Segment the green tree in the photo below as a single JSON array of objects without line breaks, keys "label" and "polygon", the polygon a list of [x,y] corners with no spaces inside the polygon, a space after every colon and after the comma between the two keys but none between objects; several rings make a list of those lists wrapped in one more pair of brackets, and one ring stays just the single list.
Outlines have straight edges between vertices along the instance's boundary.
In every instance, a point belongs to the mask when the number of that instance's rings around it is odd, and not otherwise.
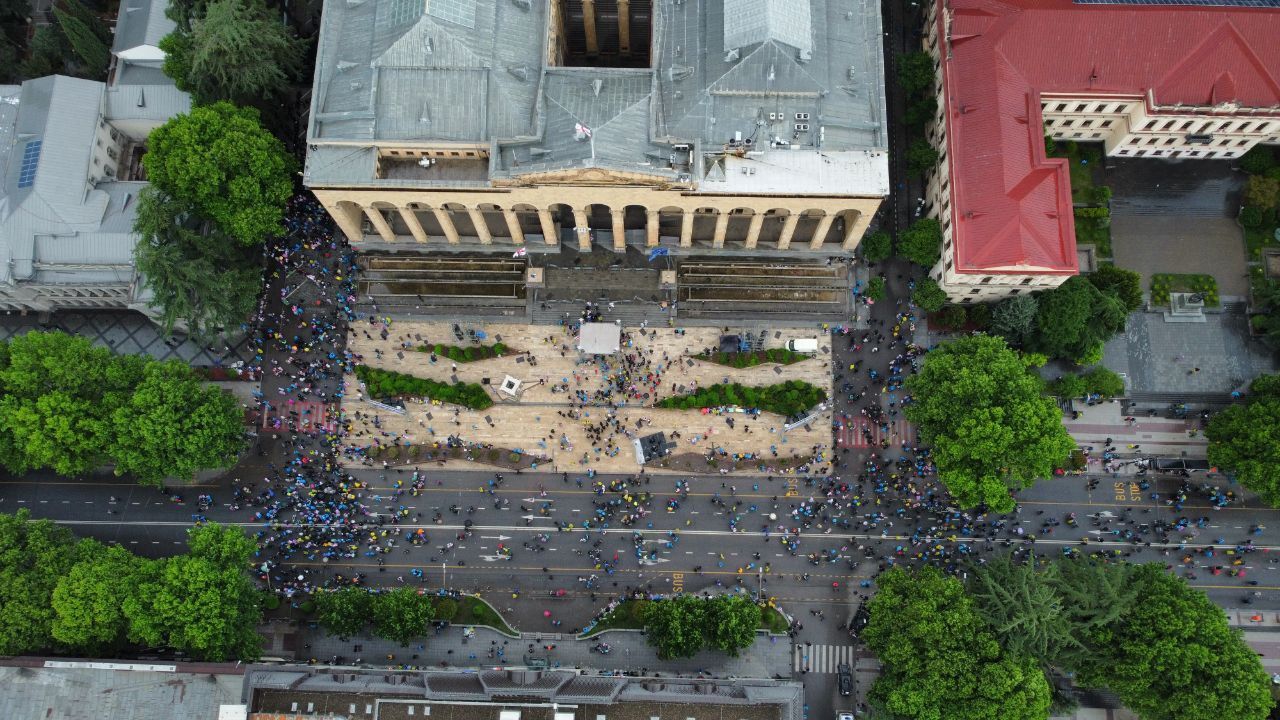
[{"label": "green tree", "polygon": [[1207,458],[1210,463],[1233,474],[1245,487],[1258,494],[1264,502],[1273,507],[1280,507],[1280,390],[1276,389],[1274,379],[1280,376],[1263,376],[1253,381],[1250,394],[1244,403],[1232,405],[1214,415],[1205,430],[1208,441]]},{"label": "green tree", "polygon": [[875,263],[887,259],[892,253],[892,240],[888,232],[881,230],[865,235],[862,241],[861,246],[863,258],[867,263]]},{"label": "green tree", "polygon": [[1124,328],[1128,313],[1124,301],[1114,294],[1100,290],[1084,277],[1074,276],[1057,288],[1039,295],[1034,334],[1026,342],[1030,348],[1057,358],[1084,361],[1102,343]]},{"label": "green tree", "polygon": [[294,164],[281,143],[261,126],[257,110],[220,103],[193,108],[190,113],[177,115],[149,135],[149,150],[143,159],[151,184],[159,191],[185,204],[192,212],[215,222],[222,231],[249,245],[259,244],[267,237],[280,231],[285,204],[292,192],[291,174]]},{"label": "green tree", "polygon": [[919,51],[903,54],[899,59],[898,74],[898,82],[908,96],[931,89],[934,81],[934,62],[927,52]]},{"label": "green tree", "polygon": [[1087,384],[1081,376],[1072,373],[1068,373],[1060,377],[1049,383],[1048,390],[1054,396],[1065,399],[1082,397],[1087,391]]},{"label": "green tree", "polygon": [[135,584],[145,564],[151,561],[140,558],[120,546],[101,547],[71,567],[67,574],[58,579],[52,595],[52,608],[55,614],[50,631],[56,641],[76,650],[99,654],[110,651],[123,642],[128,630],[128,622],[123,609],[123,600],[135,591]]},{"label": "green tree", "polygon": [[1028,372],[1026,364],[997,337],[967,336],[944,344],[928,353],[921,371],[907,380],[906,388],[915,400],[904,408],[907,417],[919,427],[922,440],[933,447],[939,477],[962,508],[984,504],[996,513],[1010,512],[1015,505],[1009,491],[1030,487],[1037,479],[1050,477],[1055,467],[1068,457],[1075,444],[1062,426],[1061,413],[1053,400],[1041,394],[1041,380]]},{"label": "green tree", "polygon": [[879,301],[885,297],[885,291],[886,283],[884,277],[880,276],[875,276],[869,280],[865,291],[865,295],[872,300]]},{"label": "green tree", "polygon": [[916,139],[908,146],[907,153],[908,172],[912,175],[920,175],[935,167],[939,161],[940,155],[936,148],[925,139]]},{"label": "green tree", "polygon": [[215,525],[204,525],[188,530],[189,554],[154,561],[144,566],[136,583],[137,591],[125,598],[122,609],[129,622],[129,641],[153,647],[171,647],[208,661],[253,660],[260,656],[262,640],[256,629],[261,619],[261,594],[254,586],[247,573],[247,559],[253,545],[238,528],[225,528]]},{"label": "green tree", "polygon": [[398,642],[404,645],[425,634],[427,623],[432,620],[433,614],[431,598],[420,594],[414,588],[405,586],[379,594],[374,604],[373,620],[374,624],[374,635]]},{"label": "green tree", "polygon": [[65,37],[56,25],[46,25],[37,28],[33,34],[27,59],[22,62],[20,70],[21,75],[28,78],[37,78],[64,72],[66,63],[65,59],[70,50]]},{"label": "green tree", "polygon": [[1269,176],[1253,175],[1247,181],[1244,194],[1245,204],[1258,207],[1266,211],[1274,210],[1280,202],[1280,180]]},{"label": "green tree", "polygon": [[947,298],[945,291],[932,278],[926,277],[918,281],[911,295],[911,302],[927,312],[937,312],[946,304]]},{"label": "green tree", "polygon": [[1003,300],[996,304],[991,313],[991,330],[1003,337],[1012,345],[1021,346],[1034,330],[1038,304],[1034,296],[1028,295],[1017,295]]},{"label": "green tree", "polygon": [[342,638],[349,638],[360,634],[375,612],[375,598],[366,588],[348,586],[336,591],[316,593],[315,597],[317,620],[326,631]]},{"label": "green tree", "polygon": [[937,114],[938,109],[936,97],[932,95],[927,95],[908,102],[904,115],[903,122],[913,134],[922,134],[929,121],[933,119]]},{"label": "green tree", "polygon": [[900,234],[898,241],[898,255],[916,264],[926,268],[930,268],[937,263],[941,253],[942,233],[941,226],[937,219],[930,218],[923,218],[915,221],[909,229]]},{"label": "green tree", "polygon": [[277,15],[260,0],[215,0],[207,5],[203,16],[192,22],[189,34],[181,31],[173,33],[162,40],[160,46],[166,53],[164,72],[173,78],[180,89],[191,93],[197,102],[204,104],[225,100],[241,104],[276,96],[298,75],[302,65],[303,45]]},{"label": "green tree", "polygon": [[125,404],[116,410],[113,417],[115,436],[109,452],[116,461],[115,474],[133,473],[144,484],[160,485],[169,477],[190,481],[197,471],[204,468],[227,468],[233,464],[244,445],[243,411],[234,397],[222,389],[203,384],[188,367],[176,360],[147,366],[143,379]]},{"label": "green tree", "polygon": [[1142,307],[1143,299],[1143,293],[1141,287],[1141,277],[1139,273],[1121,268],[1113,264],[1103,264],[1087,276],[1088,280],[1101,292],[1118,298],[1123,305],[1127,313],[1133,313]]},{"label": "green tree", "polygon": [[99,79],[105,76],[110,59],[110,49],[108,44],[94,28],[91,23],[101,25],[101,21],[90,14],[88,23],[82,15],[55,4],[53,10],[59,26],[80,63],[82,71],[81,76],[88,78]]},{"label": "green tree", "polygon": [[995,636],[975,609],[959,580],[943,576],[936,568],[926,567],[912,574],[896,567],[878,578],[879,589],[869,605],[871,619],[861,636],[884,666],[868,697],[894,717],[939,720],[985,720],[993,718],[1020,720],[1044,720],[1048,714],[1051,691],[1043,673],[1032,658],[1014,656],[1002,650]]},{"label": "green tree", "polygon": [[140,239],[134,252],[137,269],[153,298],[151,302],[162,311],[162,326],[170,333],[180,320],[190,335],[209,338],[222,328],[236,327],[252,314],[263,283],[263,268],[260,248],[239,243],[211,222],[197,216],[190,206],[164,194],[149,185],[139,196],[134,228]]},{"label": "green tree", "polygon": [[194,22],[204,15],[206,9],[211,0],[168,0],[165,12],[167,17],[175,22],[179,31],[190,32]]},{"label": "green tree", "polygon": [[19,655],[49,648],[53,640],[52,629],[55,617],[52,599],[55,587],[79,560],[94,553],[99,546],[92,541],[76,541],[70,532],[48,520],[31,520],[28,510],[23,509],[12,515],[0,514],[0,655]]},{"label": "green tree", "polygon": [[1124,381],[1118,374],[1102,366],[1098,366],[1087,371],[1082,377],[1087,391],[1105,397],[1118,397],[1123,395],[1125,391]]},{"label": "green tree", "polygon": [[1272,146],[1260,144],[1255,146],[1239,159],[1239,167],[1250,175],[1264,175],[1276,165],[1276,158]]},{"label": "green tree", "polygon": [[707,603],[696,596],[680,595],[666,600],[648,603],[645,607],[643,619],[647,642],[656,649],[658,657],[664,660],[693,657],[706,645],[705,627],[707,620]]},{"label": "green tree", "polygon": [[748,597],[741,595],[720,595],[706,601],[707,627],[707,644],[732,656],[737,657],[739,650],[752,646],[761,623],[761,608]]},{"label": "green tree", "polygon": [[1057,562],[1042,569],[1030,564],[1014,562],[1007,554],[985,563],[970,565],[966,586],[980,615],[992,628],[1006,652],[1015,657],[1030,657],[1047,666],[1061,666],[1074,663],[1087,655],[1090,651],[1072,623],[1056,583],[1046,579],[1045,575],[1050,574],[1059,579]]},{"label": "green tree", "polygon": [[1105,686],[1114,691],[1128,708],[1149,719],[1206,720],[1233,718],[1241,720],[1262,720],[1268,717],[1273,705],[1268,677],[1254,651],[1244,641],[1241,632],[1228,626],[1226,615],[1205,594],[1166,572],[1161,564],[1153,563],[1135,567],[1131,579],[1139,599],[1114,621],[1093,631],[1091,640],[1098,653],[1080,669],[1079,681],[1086,686]]},{"label": "green tree", "polygon": [[0,463],[16,474],[47,467],[60,474],[69,475],[87,471],[103,462],[111,433],[111,414],[123,403],[141,375],[142,359],[133,356],[116,357],[84,338],[55,332],[31,332],[14,338],[4,345],[4,356],[0,364]]}]

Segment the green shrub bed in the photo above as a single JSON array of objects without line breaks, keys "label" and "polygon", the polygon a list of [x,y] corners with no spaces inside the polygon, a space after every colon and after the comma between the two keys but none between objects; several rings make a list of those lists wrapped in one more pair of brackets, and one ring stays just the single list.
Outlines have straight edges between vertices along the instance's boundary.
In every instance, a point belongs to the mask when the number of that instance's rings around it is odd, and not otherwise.
[{"label": "green shrub bed", "polygon": [[1203,274],[1180,274],[1163,273],[1153,275],[1151,281],[1151,302],[1156,305],[1167,305],[1170,301],[1170,294],[1175,292],[1192,293],[1203,293],[1206,306],[1215,307],[1219,305],[1218,287],[1216,281],[1211,275]]},{"label": "green shrub bed", "polygon": [[741,352],[719,352],[700,355],[697,359],[735,368],[742,368],[751,367],[763,364],[774,363],[785,365],[802,361],[812,356],[793,352],[784,348],[773,348],[768,350]]},{"label": "green shrub bed", "polygon": [[803,381],[794,380],[783,383],[760,387],[744,386],[736,383],[712,385],[700,388],[695,392],[687,395],[665,398],[656,405],[660,408],[689,410],[707,407],[735,406],[775,413],[785,416],[795,416],[803,413],[826,399],[827,395],[822,389]]},{"label": "green shrub bed", "polygon": [[483,410],[492,406],[493,402],[483,387],[475,383],[460,383],[449,384],[397,372],[360,365],[356,367],[356,375],[365,384],[370,396],[376,398],[425,397],[441,402],[456,404],[472,409]]},{"label": "green shrub bed", "polygon": [[433,353],[438,356],[446,358],[454,362],[464,363],[500,357],[511,351],[504,343],[499,342],[492,345],[482,345],[461,347],[452,345],[426,343],[418,346],[417,351],[425,353]]}]

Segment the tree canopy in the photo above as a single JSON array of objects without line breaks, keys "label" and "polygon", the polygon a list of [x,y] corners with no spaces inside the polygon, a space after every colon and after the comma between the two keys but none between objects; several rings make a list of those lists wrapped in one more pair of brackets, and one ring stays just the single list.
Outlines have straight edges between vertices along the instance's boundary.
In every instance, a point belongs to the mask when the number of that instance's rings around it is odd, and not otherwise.
[{"label": "tree canopy", "polygon": [[360,633],[374,615],[375,597],[367,588],[348,586],[335,591],[316,593],[315,598],[317,620],[325,630],[342,638],[349,638]]},{"label": "tree canopy", "polygon": [[940,223],[935,218],[922,218],[915,221],[910,228],[900,234],[898,240],[898,254],[902,257],[927,269],[935,265],[940,257],[942,240],[942,231]]},{"label": "tree canopy", "polygon": [[865,235],[860,245],[863,258],[868,263],[881,262],[892,255],[892,239],[888,232],[881,230]]},{"label": "tree canopy", "polygon": [[1075,275],[1060,286],[1037,296],[1038,305],[1033,334],[1027,340],[1027,348],[1053,357],[1082,362],[1116,333],[1124,329],[1128,313],[1126,301],[1112,292],[1103,292],[1085,277]]},{"label": "tree canopy", "polygon": [[28,510],[22,509],[15,515],[0,514],[0,655],[19,655],[44,649],[52,644],[56,611],[52,603],[54,589],[62,578],[82,559],[91,556],[100,547],[91,540],[77,541],[68,530],[48,520],[31,520]]},{"label": "tree canopy", "polygon": [[741,595],[722,595],[714,597],[707,601],[707,618],[708,622],[707,641],[708,646],[736,657],[739,651],[752,645],[761,623],[761,608],[751,598]]},{"label": "tree canopy", "polygon": [[[300,72],[303,58],[303,44],[262,0],[215,0],[206,4],[200,15],[189,19],[177,29],[161,41],[160,48],[165,51],[164,72],[172,78],[179,88],[192,94],[197,103],[206,104],[224,100],[244,104],[279,95]],[[179,8],[180,16],[190,16],[189,9]]]},{"label": "tree canopy", "polygon": [[904,90],[906,95],[910,95],[928,90],[932,87],[934,80],[934,64],[932,59],[925,51],[916,51],[900,55],[897,75],[899,84]]},{"label": "tree canopy", "polygon": [[985,505],[995,512],[1010,512],[1015,504],[1009,491],[1029,487],[1038,479],[1050,477],[1056,466],[1065,460],[1075,445],[1062,425],[1061,412],[1053,401],[1042,394],[1042,382],[1027,370],[1027,364],[999,338],[986,336],[969,336],[950,341],[929,352],[920,372],[907,380],[906,387],[914,400],[903,407],[907,417],[918,426],[923,442],[932,446],[939,477],[961,507]]},{"label": "tree canopy", "polygon": [[45,467],[65,476],[85,472],[106,462],[115,461],[117,473],[136,472],[142,481],[156,483],[165,477],[190,478],[199,467],[229,467],[243,445],[242,410],[229,393],[197,383],[191,370],[177,362],[161,363],[139,356],[117,356],[84,338],[56,332],[31,332],[0,343],[0,465],[18,474]]},{"label": "tree canopy", "polygon": [[418,593],[415,588],[404,586],[375,596],[373,617],[375,634],[383,638],[405,644],[426,634],[426,625],[433,619],[433,605],[430,597]]},{"label": "tree canopy", "polygon": [[261,244],[268,236],[281,231],[285,205],[293,190],[292,172],[295,165],[281,143],[261,126],[257,110],[220,102],[193,108],[190,113],[177,115],[150,134],[148,152],[143,159],[150,183],[160,192],[183,204],[185,209],[217,224],[222,231],[247,245]]},{"label": "tree canopy", "polygon": [[690,658],[705,648],[714,648],[735,657],[741,649],[751,646],[761,622],[761,608],[748,597],[737,595],[706,598],[689,595],[678,595],[671,598],[646,603],[642,611],[644,626],[648,643],[656,649],[659,659]]},{"label": "tree canopy", "polygon": [[1253,381],[1248,398],[1244,403],[1231,405],[1213,416],[1205,430],[1208,442],[1207,457],[1210,463],[1232,474],[1247,488],[1258,494],[1264,502],[1273,507],[1280,507],[1280,389],[1275,381],[1279,376],[1263,376]]},{"label": "tree canopy", "polygon": [[153,296],[151,302],[162,311],[161,324],[168,333],[181,321],[189,335],[203,338],[211,336],[223,328],[236,327],[252,314],[263,285],[263,264],[259,247],[242,245],[212,222],[199,216],[192,206],[166,195],[149,184],[139,195],[134,228],[140,239],[134,250],[135,262],[143,283]]},{"label": "tree canopy", "polygon": [[991,313],[991,330],[1003,337],[1012,345],[1021,346],[1034,329],[1038,306],[1035,297],[1030,295],[1017,295],[1003,300],[996,304]]},{"label": "tree canopy", "polygon": [[868,697],[894,717],[940,720],[985,720],[993,718],[1020,720],[1044,720],[1048,715],[1050,688],[1044,674],[1032,658],[1015,656],[1003,650],[992,631],[981,618],[959,580],[943,576],[936,568],[926,567],[912,573],[896,567],[878,578],[878,591],[869,604],[870,622],[860,635],[884,666]]},{"label": "tree canopy", "polygon": [[945,291],[931,278],[927,276],[918,280],[915,288],[910,296],[911,302],[927,312],[937,312],[946,304],[947,298]]}]

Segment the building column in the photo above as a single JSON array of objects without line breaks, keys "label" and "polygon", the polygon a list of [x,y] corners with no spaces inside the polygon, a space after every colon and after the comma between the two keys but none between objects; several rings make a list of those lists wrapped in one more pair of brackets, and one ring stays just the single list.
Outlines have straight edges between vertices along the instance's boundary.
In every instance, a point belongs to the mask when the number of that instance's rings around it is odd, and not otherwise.
[{"label": "building column", "polygon": [[573,212],[575,220],[575,232],[578,242],[580,251],[589,252],[592,250],[592,245],[588,217],[584,209],[577,208],[573,208]]},{"label": "building column", "polygon": [[691,247],[692,243],[693,224],[694,216],[692,210],[684,210],[682,216],[680,243],[680,247]]},{"label": "building column", "polygon": [[558,241],[557,233],[554,220],[549,209],[538,209],[538,216],[544,238],[545,245],[555,245]]},{"label": "building column", "polygon": [[599,53],[597,34],[595,0],[583,0],[583,8],[584,30],[586,45],[586,50],[589,55],[594,55]]},{"label": "building column", "polygon": [[835,213],[827,213],[819,222],[810,241],[810,250],[820,250],[823,243],[836,216]]},{"label": "building column", "polygon": [[415,212],[412,208],[402,207],[398,210],[416,241],[419,243],[424,243],[428,242],[428,237],[424,229],[416,216]]},{"label": "building column", "polygon": [[713,244],[713,248],[723,248],[727,231],[729,216],[727,212],[722,211],[718,213],[716,222],[714,227]]},{"label": "building column", "polygon": [[613,249],[616,251],[625,251],[626,244],[625,237],[625,210],[615,210],[611,209],[611,216],[613,240]]},{"label": "building column", "polygon": [[657,247],[660,243],[660,238],[659,234],[660,226],[660,213],[655,210],[648,210],[646,214],[647,219],[646,226],[647,236],[646,241],[647,247]]},{"label": "building column", "polygon": [[797,212],[793,212],[786,217],[778,242],[778,249],[783,250],[789,249],[790,244],[800,217]]},{"label": "building column", "polygon": [[383,240],[389,243],[395,242],[395,234],[383,215],[380,209],[375,207],[366,207],[364,210],[366,214]]},{"label": "building column", "polygon": [[508,234],[514,245],[523,245],[525,241],[519,218],[514,209],[503,209],[503,214],[507,224]]},{"label": "building column", "polygon": [[620,53],[624,56],[629,56],[631,53],[630,41],[629,14],[629,4],[630,0],[617,0]]},{"label": "building column", "polygon": [[481,243],[487,245],[492,243],[492,236],[486,222],[482,211],[477,208],[473,207],[468,209],[468,213],[471,219],[477,235]]},{"label": "building column", "polygon": [[852,250],[856,248],[870,223],[872,218],[872,214],[858,211],[850,211],[854,216],[851,221],[846,215],[846,229],[842,247],[845,250]]},{"label": "building column", "polygon": [[330,215],[334,218],[335,222],[347,237],[349,242],[356,244],[360,243],[364,240],[360,208],[352,204],[338,203],[329,209]]},{"label": "building column", "polygon": [[764,212],[757,212],[753,214],[748,230],[745,245],[746,249],[756,249],[760,232],[765,216]]},{"label": "building column", "polygon": [[435,207],[432,211],[441,227],[449,244],[459,244],[460,240],[456,227],[448,210],[440,207]]}]

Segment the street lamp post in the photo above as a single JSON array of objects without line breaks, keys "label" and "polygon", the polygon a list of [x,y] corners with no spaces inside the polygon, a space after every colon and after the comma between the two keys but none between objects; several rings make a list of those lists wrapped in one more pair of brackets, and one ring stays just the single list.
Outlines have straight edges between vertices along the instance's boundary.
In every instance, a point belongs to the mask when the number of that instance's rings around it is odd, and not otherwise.
[{"label": "street lamp post", "polygon": [[762,601],[763,589],[763,566],[758,566],[758,570],[757,603],[758,604]]},{"label": "street lamp post", "polygon": [[441,565],[442,569],[442,589],[447,590],[447,563],[442,561]]}]

